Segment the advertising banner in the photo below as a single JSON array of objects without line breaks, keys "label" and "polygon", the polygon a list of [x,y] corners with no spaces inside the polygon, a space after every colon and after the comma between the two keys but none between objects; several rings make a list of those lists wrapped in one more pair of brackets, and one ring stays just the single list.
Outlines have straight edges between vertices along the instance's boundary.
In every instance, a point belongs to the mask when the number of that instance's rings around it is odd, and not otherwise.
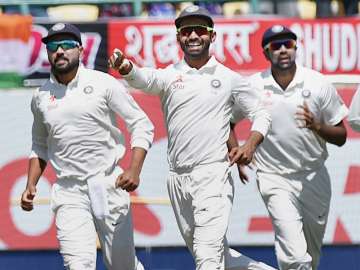
[{"label": "advertising banner", "polygon": [[[216,42],[212,45],[212,51],[216,58],[228,67],[241,73],[251,73],[267,68],[268,64],[263,55],[261,41],[264,31],[275,24],[282,24],[293,30],[298,36],[298,63],[319,71],[325,74],[334,75],[341,74],[356,75],[360,73],[360,19],[354,18],[349,18],[306,20],[294,19],[261,19],[257,18],[241,19],[215,19]],[[115,47],[122,49],[135,63],[141,66],[162,67],[178,61],[182,56],[176,40],[176,31],[173,21],[135,21],[111,21],[108,26],[109,55]]]},{"label": "advertising banner", "polygon": [[[17,249],[49,249],[58,248],[55,229],[54,217],[49,204],[51,186],[55,179],[54,172],[49,165],[37,187],[37,197],[38,203],[33,211],[29,212],[22,211],[19,205],[20,196],[25,187],[27,174],[28,156],[30,152],[32,115],[30,110],[31,90],[25,91],[6,91],[0,92],[0,99],[3,104],[0,108],[0,120],[3,129],[0,135],[1,148],[0,155],[0,249],[12,250]],[[166,155],[167,139],[159,98],[134,91],[133,95],[136,100],[149,116],[155,126],[155,141],[147,156],[141,176],[141,182],[139,188],[132,195],[132,205],[136,245],[145,247],[152,246],[183,246],[184,242],[181,237],[169,202],[166,187],[166,181],[168,170]],[[329,155],[327,163],[332,181],[332,200],[328,224],[324,240],[326,244],[360,244],[360,133],[355,133],[348,128],[348,140],[343,147],[328,145]],[[246,185],[241,184],[236,170],[234,167],[232,173],[235,184],[235,198],[228,233],[228,239],[231,245],[272,245],[274,238],[271,223],[261,198],[258,192],[254,173],[250,171],[250,182]],[[240,143],[248,136],[250,122],[245,122],[238,125],[236,131]],[[354,93],[354,89],[341,89],[339,92],[348,106]],[[121,163],[122,168],[126,168],[129,163],[129,153],[127,152]],[[118,119],[118,124],[121,130],[125,130],[124,123]],[[125,132],[125,137],[129,147],[129,135]]]}]

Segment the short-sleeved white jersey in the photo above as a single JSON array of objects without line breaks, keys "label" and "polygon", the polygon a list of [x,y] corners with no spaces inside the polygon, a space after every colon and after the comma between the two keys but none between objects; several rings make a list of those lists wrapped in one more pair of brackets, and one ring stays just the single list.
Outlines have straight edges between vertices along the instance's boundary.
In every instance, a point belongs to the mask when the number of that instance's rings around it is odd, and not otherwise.
[{"label": "short-sleeved white jersey", "polygon": [[188,169],[200,164],[206,164],[226,159],[228,150],[226,144],[229,136],[231,109],[234,103],[244,115],[254,121],[252,129],[260,132],[265,135],[271,122],[269,114],[260,105],[260,100],[258,94],[250,89],[249,84],[243,77],[227,68],[211,57],[207,63],[199,69],[191,68],[184,60],[176,64],[171,65],[164,69],[139,68],[135,66],[129,74],[124,77],[132,87],[142,90],[146,92],[159,95],[161,100],[168,134],[168,161],[171,169]]},{"label": "short-sleeved white jersey", "polygon": [[111,172],[125,152],[124,140],[121,132],[114,124],[114,113],[118,114],[124,120],[131,135],[131,147],[140,147],[147,150],[151,145],[153,138],[153,125],[123,86],[114,78],[107,74],[80,66],[76,76],[68,85],[59,84],[53,76],[41,87],[35,91],[31,105],[34,118],[32,130],[32,151],[30,157],[39,157],[44,160],[51,162],[58,178],[70,178],[80,180],[85,180],[97,174]]},{"label": "short-sleeved white jersey", "polygon": [[349,110],[349,114],[348,119],[349,123],[353,130],[358,131],[360,132],[360,86],[359,86],[351,102],[351,104]]},{"label": "short-sleeved white jersey", "polygon": [[[260,73],[257,73],[250,77],[250,82],[254,88],[261,92],[262,100],[262,104],[267,108],[271,115],[272,119],[272,126],[266,138],[258,148],[255,154],[255,160],[257,169],[262,172],[281,174],[286,174],[305,171],[309,171],[317,168],[324,163],[328,155],[325,141],[314,132],[307,128],[302,128],[298,127],[300,123],[295,118],[295,113],[300,109],[297,107],[305,102],[308,104],[309,109],[317,120],[330,125],[335,125],[339,123],[347,116],[348,110],[334,88],[321,73],[301,66],[297,65],[296,73],[293,79],[285,91],[280,87],[273,77],[270,69]],[[234,111],[234,118],[238,120],[242,118],[241,113]]]}]

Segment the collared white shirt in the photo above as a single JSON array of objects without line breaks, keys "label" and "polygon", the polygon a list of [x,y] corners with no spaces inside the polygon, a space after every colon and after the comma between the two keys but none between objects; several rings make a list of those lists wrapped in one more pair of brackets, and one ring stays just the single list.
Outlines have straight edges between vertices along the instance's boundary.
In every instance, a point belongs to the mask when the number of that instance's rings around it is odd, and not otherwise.
[{"label": "collared white shirt", "polygon": [[137,68],[136,65],[129,74],[124,77],[131,86],[149,93],[159,95],[162,103],[162,107],[165,117],[168,136],[168,161],[171,169],[188,169],[200,164],[206,164],[226,159],[228,150],[226,144],[230,132],[229,124],[232,105],[238,106],[245,116],[253,120],[252,129],[266,134],[271,122],[269,114],[261,107],[257,93],[251,90],[247,81],[238,74],[227,68],[211,57],[206,65],[197,70],[188,66],[184,60],[164,69]]},{"label": "collared white shirt", "polygon": [[[300,123],[295,119],[295,113],[299,110],[298,106],[306,102],[317,121],[330,125],[335,125],[341,122],[347,115],[348,110],[342,101],[333,85],[327,82],[326,77],[316,71],[297,65],[296,74],[286,90],[283,90],[274,79],[270,69],[263,72],[254,74],[250,79],[251,84],[262,94],[262,102],[271,114],[272,118],[272,126],[266,138],[258,148],[255,154],[255,160],[258,171],[279,174],[286,174],[312,170],[317,168],[324,163],[328,155],[325,140],[309,129],[297,127]],[[239,113],[234,117],[239,119]]]},{"label": "collared white shirt", "polygon": [[150,147],[153,139],[153,125],[123,86],[113,77],[105,73],[88,69],[80,65],[76,77],[67,85],[59,84],[53,76],[41,87],[35,91],[31,105],[34,118],[32,130],[32,151],[30,157],[39,157],[44,160],[49,160],[56,172],[58,178],[71,178],[79,180],[85,180],[100,173],[110,173],[125,152],[124,142],[122,133],[114,124],[114,112],[124,120],[131,135],[131,147],[140,147],[146,150]]},{"label": "collared white shirt", "polygon": [[352,99],[351,104],[349,110],[349,114],[348,119],[349,123],[353,130],[358,131],[360,132],[360,86],[359,86]]}]

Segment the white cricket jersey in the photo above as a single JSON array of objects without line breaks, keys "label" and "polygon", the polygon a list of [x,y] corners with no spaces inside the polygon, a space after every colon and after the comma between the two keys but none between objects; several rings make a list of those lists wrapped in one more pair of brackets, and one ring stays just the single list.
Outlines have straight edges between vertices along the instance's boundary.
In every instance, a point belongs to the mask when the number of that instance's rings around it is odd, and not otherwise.
[{"label": "white cricket jersey", "polygon": [[76,77],[67,85],[59,84],[53,76],[41,87],[35,91],[31,104],[34,120],[32,130],[32,152],[30,157],[39,157],[45,160],[49,160],[56,172],[58,179],[69,178],[80,180],[85,180],[100,173],[110,173],[124,153],[125,149],[122,133],[114,124],[114,111],[124,120],[131,135],[131,147],[140,147],[146,150],[150,147],[153,139],[153,125],[123,86],[113,77],[105,73],[88,69],[80,65]]},{"label": "white cricket jersey", "polygon": [[[263,72],[254,74],[250,79],[251,84],[262,94],[262,103],[268,110],[271,114],[272,120],[272,126],[266,138],[258,148],[255,154],[255,158],[256,166],[260,172],[284,174],[313,170],[323,165],[328,155],[325,140],[309,129],[298,127],[299,122],[295,118],[295,113],[299,110],[298,106],[303,104],[306,101],[310,110],[313,114],[317,121],[330,125],[335,125],[339,123],[347,116],[348,110],[334,88],[321,73],[301,66],[297,65],[296,73],[293,79],[285,91],[280,87],[273,77],[270,69]],[[236,119],[242,118],[240,113],[234,112]]]},{"label": "white cricket jersey", "polygon": [[139,68],[135,66],[129,74],[124,77],[132,87],[143,90],[146,92],[159,95],[162,103],[162,107],[165,117],[168,136],[168,161],[171,169],[188,169],[200,164],[206,164],[226,159],[228,151],[226,143],[229,137],[231,109],[233,105],[238,106],[245,116],[253,120],[252,130],[258,131],[265,135],[270,125],[270,117],[264,108],[260,106],[260,100],[258,94],[250,89],[248,82],[238,74],[227,68],[211,57],[207,64],[199,69],[191,68],[184,60],[176,64],[171,65],[164,69]]},{"label": "white cricket jersey", "polygon": [[352,99],[352,101],[349,110],[349,114],[348,119],[349,123],[353,130],[358,131],[360,132],[360,86],[359,86]]}]

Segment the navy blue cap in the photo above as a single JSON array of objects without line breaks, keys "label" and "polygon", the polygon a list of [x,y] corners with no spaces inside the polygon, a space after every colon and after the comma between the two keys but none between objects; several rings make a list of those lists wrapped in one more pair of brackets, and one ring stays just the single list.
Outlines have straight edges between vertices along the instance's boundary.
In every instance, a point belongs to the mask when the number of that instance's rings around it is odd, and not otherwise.
[{"label": "navy blue cap", "polygon": [[79,29],[75,26],[71,24],[65,23],[58,23],[54,25],[53,25],[48,32],[47,36],[43,38],[42,37],[42,42],[46,44],[46,43],[50,41],[51,38],[57,35],[62,34],[67,34],[72,35],[75,39],[77,41],[81,44],[80,45],[82,44],[81,39],[81,34]]},{"label": "navy blue cap", "polygon": [[209,12],[206,8],[200,6],[194,5],[190,6],[189,6],[183,10],[181,12],[177,18],[175,20],[175,24],[177,28],[179,28],[183,19],[190,17],[201,17],[205,19],[208,23],[208,26],[213,27],[214,25],[214,23]]},{"label": "navy blue cap", "polygon": [[295,33],[288,28],[282,25],[274,25],[266,30],[263,35],[262,40],[262,46],[263,48],[270,42],[277,39],[282,38],[288,38],[292,39],[296,41],[297,39],[297,37]]}]

